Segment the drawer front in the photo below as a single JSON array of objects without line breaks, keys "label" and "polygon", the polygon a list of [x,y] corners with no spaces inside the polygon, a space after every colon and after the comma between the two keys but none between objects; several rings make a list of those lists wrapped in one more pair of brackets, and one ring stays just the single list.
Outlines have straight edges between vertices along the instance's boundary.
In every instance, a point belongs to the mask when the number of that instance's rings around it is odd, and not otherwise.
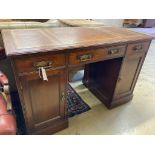
[{"label": "drawer front", "polygon": [[49,68],[54,68],[58,67],[65,66],[65,55],[63,54],[54,54],[56,55],[50,54],[45,54],[47,55],[35,56],[33,54],[33,56],[21,58],[15,58],[14,61],[16,69],[18,73],[29,72],[35,71],[36,70],[40,67]]},{"label": "drawer front", "polygon": [[120,57],[124,55],[125,51],[125,46],[123,45],[121,46],[117,46],[106,48],[102,48],[94,49],[94,50],[92,49],[88,50],[74,51],[74,53],[69,54],[69,64],[71,65],[75,65],[87,63],[93,62],[99,60],[106,59],[114,57]]},{"label": "drawer front", "polygon": [[150,44],[150,42],[139,42],[141,43],[137,43],[129,44],[127,48],[127,56],[130,57],[143,55],[148,49]]}]

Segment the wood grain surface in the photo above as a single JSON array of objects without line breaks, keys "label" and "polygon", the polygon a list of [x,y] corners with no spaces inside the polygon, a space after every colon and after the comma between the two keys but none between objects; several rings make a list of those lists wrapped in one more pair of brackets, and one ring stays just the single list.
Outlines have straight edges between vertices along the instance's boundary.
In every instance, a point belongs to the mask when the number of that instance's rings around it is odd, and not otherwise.
[{"label": "wood grain surface", "polygon": [[[124,28],[106,27],[66,27],[64,28],[52,28],[30,29],[3,30],[2,32],[4,44],[7,56],[12,56],[10,58],[16,81],[18,91],[20,98],[21,104],[26,125],[27,134],[51,134],[67,127],[68,123],[66,115],[67,113],[67,107],[66,96],[68,80],[68,75],[70,70],[80,66],[84,67],[84,73],[83,84],[99,99],[110,109],[126,103],[132,99],[135,85],[147,53],[150,44],[153,37],[145,34],[135,32]],[[45,67],[44,68],[49,81],[44,81],[37,66]]]},{"label": "wood grain surface", "polygon": [[7,56],[16,55],[28,54],[40,52],[53,51],[72,49],[76,48],[93,46],[104,45],[110,45],[118,43],[124,43],[128,42],[152,39],[153,38],[152,36],[136,32],[124,28],[108,27],[65,27],[61,28],[54,28],[22,29],[2,30],[2,34],[4,42],[6,53]]}]

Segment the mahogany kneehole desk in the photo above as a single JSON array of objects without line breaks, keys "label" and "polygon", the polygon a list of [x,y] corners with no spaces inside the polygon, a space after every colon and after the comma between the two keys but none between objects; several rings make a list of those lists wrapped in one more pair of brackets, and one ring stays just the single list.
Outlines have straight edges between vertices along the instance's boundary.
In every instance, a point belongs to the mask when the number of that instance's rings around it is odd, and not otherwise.
[{"label": "mahogany kneehole desk", "polygon": [[[153,37],[151,36],[135,32],[122,28],[107,27],[77,28],[66,27],[64,28],[52,28],[30,29],[25,29],[3,30],[2,34],[6,52],[6,55],[10,58],[15,77],[25,121],[27,132],[27,134],[51,134],[67,127],[68,125],[68,121],[66,117],[66,89],[68,82],[68,75],[70,70],[81,66],[85,66],[84,78],[83,79],[83,84],[103,102],[109,109],[125,103],[132,99],[133,95],[133,91],[139,74],[146,55],[150,44]],[[44,69],[47,75],[48,81],[45,81],[39,76],[40,68]]]}]

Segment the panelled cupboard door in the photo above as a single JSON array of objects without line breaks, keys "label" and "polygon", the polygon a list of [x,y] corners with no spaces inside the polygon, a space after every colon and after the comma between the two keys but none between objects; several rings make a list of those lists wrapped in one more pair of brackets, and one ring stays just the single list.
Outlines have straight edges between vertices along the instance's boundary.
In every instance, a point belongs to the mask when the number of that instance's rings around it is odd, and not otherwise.
[{"label": "panelled cupboard door", "polygon": [[44,81],[39,77],[38,73],[35,73],[27,75],[22,76],[20,79],[23,92],[23,107],[25,112],[24,116],[25,114],[26,125],[28,129],[28,132],[32,132],[39,129],[47,127],[54,124],[55,122],[59,120],[64,119],[65,115],[65,101],[64,97],[66,81],[66,75],[65,70],[61,69],[62,70],[50,70],[46,71],[47,73],[48,81]]},{"label": "panelled cupboard door", "polygon": [[131,58],[126,58],[126,60],[125,60],[121,70],[120,77],[119,77],[115,92],[115,96],[116,98],[119,97],[132,93],[132,88],[134,84],[134,82],[136,79],[137,74],[139,69],[140,69],[142,62],[142,57],[138,57],[140,58],[135,58],[129,59]]},{"label": "panelled cupboard door", "polygon": [[[150,42],[145,42],[143,43],[138,43],[130,44],[127,49],[126,57],[124,59],[119,76],[115,91],[114,98],[118,98],[122,97],[126,95],[132,95],[133,90],[139,74],[144,60],[145,56],[150,44]],[[139,48],[135,50],[135,47],[139,47],[140,45],[140,48]]]}]

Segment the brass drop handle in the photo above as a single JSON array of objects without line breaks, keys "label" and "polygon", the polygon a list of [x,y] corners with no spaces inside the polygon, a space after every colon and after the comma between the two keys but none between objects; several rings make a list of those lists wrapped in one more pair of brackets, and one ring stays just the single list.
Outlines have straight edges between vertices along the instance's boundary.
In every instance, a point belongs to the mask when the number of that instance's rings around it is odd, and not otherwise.
[{"label": "brass drop handle", "polygon": [[142,48],[142,45],[138,45],[132,48],[134,49],[132,50],[137,51],[142,50],[143,46]]},{"label": "brass drop handle", "polygon": [[78,55],[77,58],[77,59],[82,62],[86,61],[90,61],[93,57],[93,55],[91,54],[86,54],[82,55]]},{"label": "brass drop handle", "polygon": [[109,51],[108,49],[108,54],[111,55],[118,54],[120,50],[121,49],[110,49]]},{"label": "brass drop handle", "polygon": [[53,62],[51,61],[41,61],[37,62],[34,62],[33,66],[38,69],[38,68],[42,67],[47,68],[52,67]]}]

